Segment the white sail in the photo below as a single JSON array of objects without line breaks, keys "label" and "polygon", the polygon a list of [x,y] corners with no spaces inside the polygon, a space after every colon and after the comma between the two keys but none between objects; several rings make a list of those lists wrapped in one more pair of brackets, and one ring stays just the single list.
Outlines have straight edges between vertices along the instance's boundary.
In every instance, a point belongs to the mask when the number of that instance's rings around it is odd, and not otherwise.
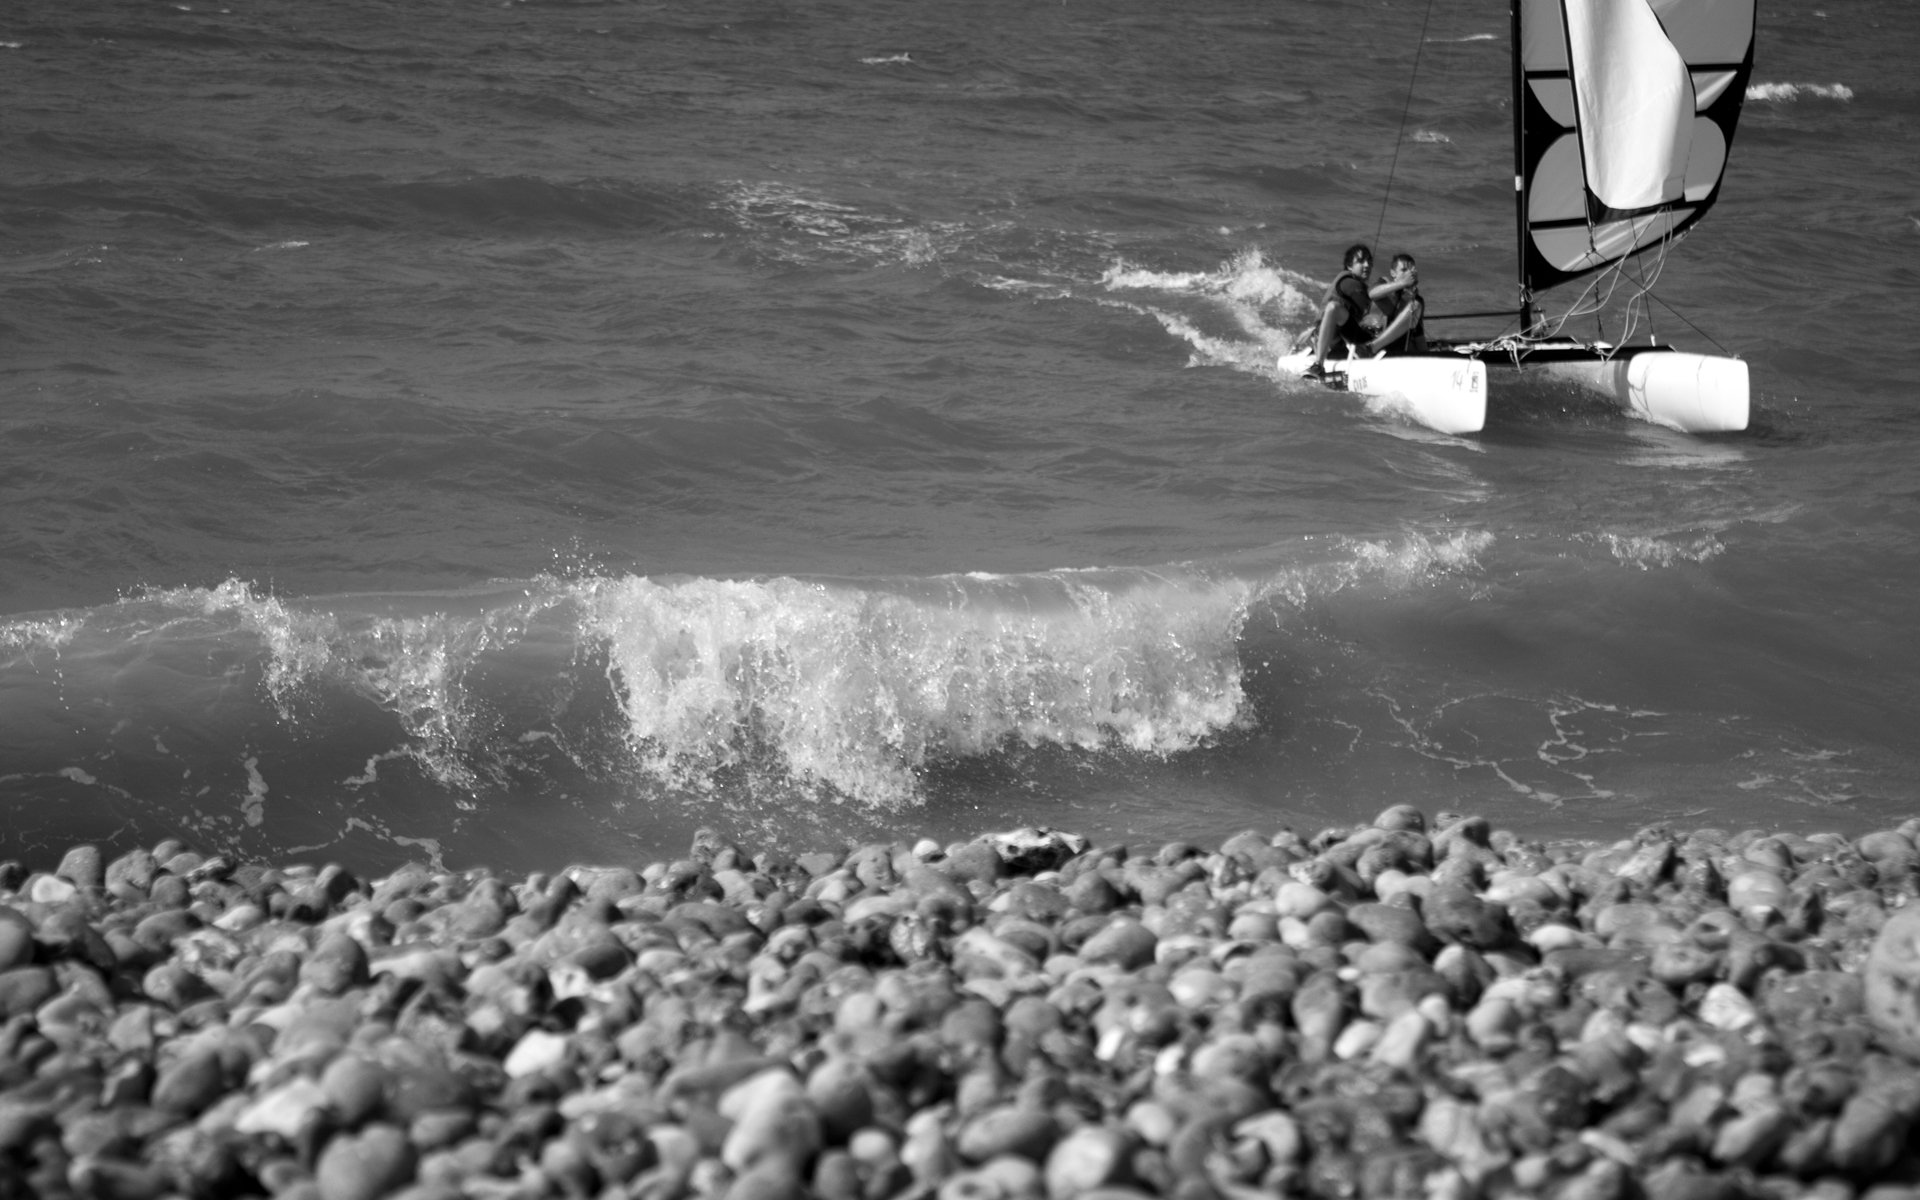
[{"label": "white sail", "polygon": [[1524,205],[1523,284],[1540,288],[1596,269],[1682,232],[1705,212],[1717,195],[1753,54],[1754,0],[1520,0],[1521,110],[1521,181]]},{"label": "white sail", "polygon": [[1681,198],[1694,119],[1694,95],[1687,66],[1644,0],[1565,0],[1566,33],[1587,189],[1605,206],[1618,210],[1644,209]]}]

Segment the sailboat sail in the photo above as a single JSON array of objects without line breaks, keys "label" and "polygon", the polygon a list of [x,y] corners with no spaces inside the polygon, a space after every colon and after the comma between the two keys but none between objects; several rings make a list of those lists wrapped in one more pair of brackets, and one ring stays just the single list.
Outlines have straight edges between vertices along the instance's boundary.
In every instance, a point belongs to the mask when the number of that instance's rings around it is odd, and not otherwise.
[{"label": "sailboat sail", "polygon": [[1752,65],[1756,0],[1516,0],[1518,167],[1521,207],[1521,283],[1529,292],[1578,277],[1685,232],[1715,201]]}]

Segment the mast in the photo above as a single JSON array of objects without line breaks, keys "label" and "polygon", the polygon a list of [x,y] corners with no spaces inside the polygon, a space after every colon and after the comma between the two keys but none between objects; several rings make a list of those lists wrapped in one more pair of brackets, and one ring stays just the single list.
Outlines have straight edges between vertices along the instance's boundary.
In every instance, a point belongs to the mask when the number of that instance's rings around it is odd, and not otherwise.
[{"label": "mast", "polygon": [[1509,0],[1514,144],[1514,182],[1516,202],[1516,265],[1521,336],[1526,336],[1533,327],[1532,291],[1527,269],[1527,222],[1528,190],[1526,186],[1524,119],[1526,95],[1522,45],[1521,9],[1525,0]]}]

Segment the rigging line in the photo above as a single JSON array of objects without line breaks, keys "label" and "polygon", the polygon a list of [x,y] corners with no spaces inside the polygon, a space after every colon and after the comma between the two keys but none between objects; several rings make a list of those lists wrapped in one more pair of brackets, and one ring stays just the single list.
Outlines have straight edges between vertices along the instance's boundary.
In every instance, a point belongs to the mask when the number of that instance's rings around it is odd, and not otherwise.
[{"label": "rigging line", "polygon": [[1377,248],[1382,233],[1399,154],[1404,141],[1407,119],[1411,106],[1420,62],[1426,42],[1426,36],[1435,0],[1429,0],[1424,17],[1420,36],[1416,46],[1416,53],[1393,155],[1390,163],[1388,176],[1373,242]]},{"label": "rigging line", "polygon": [[1653,266],[1652,277],[1648,279],[1644,259],[1640,259],[1635,263],[1640,275],[1639,289],[1629,300],[1627,308],[1628,326],[1621,339],[1621,345],[1626,345],[1637,329],[1639,322],[1636,312],[1645,313],[1651,338],[1653,332],[1651,310],[1646,302],[1653,298],[1653,289],[1663,272],[1671,248],[1675,241],[1670,225],[1662,232]]},{"label": "rigging line", "polygon": [[1663,299],[1657,296],[1650,297],[1695,332],[1704,338],[1723,354],[1729,357],[1737,357],[1733,352],[1729,350],[1709,334],[1691,321],[1681,312]]},{"label": "rigging line", "polygon": [[1620,340],[1622,345],[1627,345],[1637,331],[1642,315],[1646,317],[1649,328],[1649,337],[1653,336],[1651,314],[1646,302],[1654,284],[1663,270],[1670,239],[1670,226],[1662,230],[1652,280],[1647,278],[1646,259],[1637,255],[1632,256],[1638,276],[1638,289],[1627,302],[1626,327]]},{"label": "rigging line", "polygon": [[[1661,235],[1650,277],[1637,253],[1616,259],[1600,270],[1548,333],[1548,337],[1560,336],[1566,325],[1575,318],[1599,314],[1609,307],[1622,284],[1635,288],[1627,302],[1623,331],[1614,345],[1618,347],[1628,344],[1640,324],[1635,307],[1650,299],[1658,300],[1652,291],[1663,272],[1671,247],[1677,240],[1669,229]],[[1630,263],[1641,275],[1637,284],[1627,276]],[[1686,321],[1684,317],[1661,300],[1662,305]]]}]

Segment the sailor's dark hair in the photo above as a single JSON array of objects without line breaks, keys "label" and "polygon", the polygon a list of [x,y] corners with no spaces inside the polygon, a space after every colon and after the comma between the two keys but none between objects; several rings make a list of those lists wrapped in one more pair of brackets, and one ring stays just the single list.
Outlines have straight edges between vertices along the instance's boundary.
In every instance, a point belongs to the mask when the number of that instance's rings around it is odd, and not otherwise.
[{"label": "sailor's dark hair", "polygon": [[1346,250],[1342,260],[1344,266],[1351,266],[1357,257],[1365,257],[1370,263],[1373,257],[1370,249],[1365,243],[1355,243]]},{"label": "sailor's dark hair", "polygon": [[1417,266],[1414,258],[1410,253],[1402,252],[1395,255],[1392,261],[1391,265],[1396,268],[1403,265],[1410,267]]}]

